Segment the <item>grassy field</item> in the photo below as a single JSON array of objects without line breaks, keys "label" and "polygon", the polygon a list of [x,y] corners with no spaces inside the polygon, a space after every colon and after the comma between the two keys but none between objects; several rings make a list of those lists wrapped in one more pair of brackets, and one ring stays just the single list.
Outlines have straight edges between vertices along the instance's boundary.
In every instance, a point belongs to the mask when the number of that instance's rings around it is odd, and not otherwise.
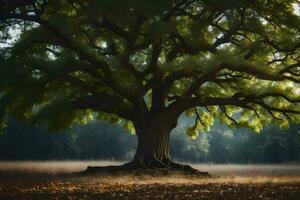
[{"label": "grassy field", "polygon": [[230,200],[235,199],[288,199],[295,200],[300,199],[300,165],[292,164],[294,165],[194,165],[194,167],[218,176],[217,178],[209,178],[201,179],[193,177],[184,177],[176,175],[169,176],[141,175],[135,175],[131,176],[125,175],[91,175],[85,176],[72,174],[72,172],[77,172],[83,170],[89,165],[109,165],[120,164],[116,162],[98,162],[0,162],[0,199],[145,199],[226,199]]}]

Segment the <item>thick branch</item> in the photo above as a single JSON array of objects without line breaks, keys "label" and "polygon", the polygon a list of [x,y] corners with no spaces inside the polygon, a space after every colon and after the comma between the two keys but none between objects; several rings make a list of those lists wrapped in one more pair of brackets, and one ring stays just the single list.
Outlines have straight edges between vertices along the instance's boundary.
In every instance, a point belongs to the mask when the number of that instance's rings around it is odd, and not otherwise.
[{"label": "thick branch", "polygon": [[126,103],[125,103],[123,99],[117,96],[105,93],[99,93],[95,95],[91,95],[79,98],[75,100],[71,101],[71,106],[75,109],[92,109],[98,111],[115,114],[124,118],[127,119],[131,120],[132,119],[131,112],[131,106]]},{"label": "thick branch", "polygon": [[[171,103],[165,110],[166,113],[173,113],[173,115],[179,116],[183,112],[188,109],[198,106],[202,107],[211,106],[219,106],[223,107],[228,105],[235,106],[252,110],[259,116],[256,110],[251,107],[250,104],[257,104],[259,105],[270,113],[275,112],[280,112],[284,114],[284,115],[288,115],[288,113],[293,114],[300,114],[300,110],[297,109],[296,103],[300,103],[300,98],[291,98],[286,95],[281,93],[271,92],[267,92],[259,95],[245,95],[241,93],[237,93],[230,97],[199,97],[183,98],[177,97],[175,102]],[[271,106],[262,101],[263,99],[269,97],[279,97],[284,99],[291,103],[295,104],[295,109],[289,108],[279,108]]]}]

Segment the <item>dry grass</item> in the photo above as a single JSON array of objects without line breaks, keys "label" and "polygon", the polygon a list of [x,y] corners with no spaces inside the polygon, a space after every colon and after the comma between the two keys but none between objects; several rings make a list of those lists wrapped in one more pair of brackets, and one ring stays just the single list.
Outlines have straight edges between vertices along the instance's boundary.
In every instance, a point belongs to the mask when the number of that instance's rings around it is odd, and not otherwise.
[{"label": "dry grass", "polygon": [[72,172],[80,171],[86,168],[87,165],[97,165],[120,164],[117,162],[95,162],[4,162],[0,163],[0,199],[145,199],[252,199],[300,199],[300,165],[294,165],[197,165],[193,167],[208,171],[221,177],[203,179],[173,175],[160,177],[148,175],[138,175],[132,176],[124,175],[112,176],[96,175],[82,176],[70,174]]}]

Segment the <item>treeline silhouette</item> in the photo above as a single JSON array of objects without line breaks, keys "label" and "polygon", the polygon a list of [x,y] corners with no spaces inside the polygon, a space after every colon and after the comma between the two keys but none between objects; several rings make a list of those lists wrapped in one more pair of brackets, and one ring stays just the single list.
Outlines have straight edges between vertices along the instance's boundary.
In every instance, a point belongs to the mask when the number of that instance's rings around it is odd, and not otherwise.
[{"label": "treeline silhouette", "polygon": [[[75,126],[63,132],[49,133],[45,127],[34,127],[27,123],[23,122],[19,122],[13,119],[7,119],[7,126],[0,136],[0,160],[106,160],[130,160],[134,155],[137,144],[136,136],[125,132],[122,127],[102,122],[91,122],[84,126]],[[188,162],[231,163],[273,163],[296,162],[300,161],[300,126],[293,125],[288,129],[282,130],[277,127],[267,127],[260,134],[254,133],[247,129],[232,129],[217,123],[210,132],[201,133],[197,138],[193,140],[184,134],[187,125],[183,119],[177,128],[173,130],[171,137],[171,155],[176,160]]]}]

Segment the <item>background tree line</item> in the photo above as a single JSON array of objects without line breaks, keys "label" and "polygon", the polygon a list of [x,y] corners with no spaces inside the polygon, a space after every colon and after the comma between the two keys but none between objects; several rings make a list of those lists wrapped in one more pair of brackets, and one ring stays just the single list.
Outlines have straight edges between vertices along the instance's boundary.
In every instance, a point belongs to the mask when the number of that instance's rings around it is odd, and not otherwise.
[{"label": "background tree line", "polygon": [[[48,133],[45,127],[34,127],[29,124],[12,119],[7,119],[8,126],[5,128],[0,137],[0,160],[67,160],[74,159],[82,160],[97,159],[130,160],[134,155],[137,143],[136,136],[128,133],[120,126],[101,122],[91,122],[84,126],[75,126],[65,131],[52,133]],[[217,123],[209,132],[203,132],[196,138],[192,139],[184,135],[186,129],[189,123],[187,118],[182,117],[179,124],[173,131],[171,138],[171,154],[174,159],[187,162],[229,163],[271,163],[294,162],[300,161],[300,126],[293,125],[288,129],[278,129],[278,127],[267,127],[260,134],[255,134],[251,131],[247,129],[230,129],[226,126]]]}]

